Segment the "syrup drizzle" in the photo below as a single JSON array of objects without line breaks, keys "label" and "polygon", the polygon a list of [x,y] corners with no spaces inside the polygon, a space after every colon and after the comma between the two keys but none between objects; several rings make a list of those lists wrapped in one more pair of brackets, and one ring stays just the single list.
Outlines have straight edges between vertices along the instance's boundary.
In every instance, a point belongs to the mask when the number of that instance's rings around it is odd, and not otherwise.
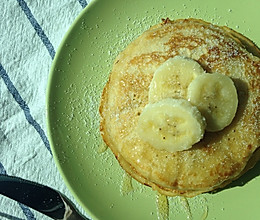
[{"label": "syrup drizzle", "polygon": [[132,177],[128,174],[125,172],[124,172],[122,180],[120,190],[122,196],[123,194],[123,196],[128,194],[129,192],[133,191],[132,181]]},{"label": "syrup drizzle", "polygon": [[97,151],[100,155],[102,153],[105,152],[108,148],[108,147],[103,140],[102,142],[101,140],[101,143],[98,148]]},{"label": "syrup drizzle", "polygon": [[187,215],[187,219],[190,220],[192,219],[192,216],[190,206],[188,201],[187,198],[183,197],[179,197],[180,199],[180,201]]},{"label": "syrup drizzle", "polygon": [[[156,195],[156,199],[157,219],[160,220],[169,220],[169,202],[168,197],[157,192]],[[129,193],[133,191],[132,178],[128,173],[124,172],[121,183],[120,188],[120,192],[122,196],[128,195]],[[179,203],[182,207],[187,215],[187,220],[192,220],[193,218],[191,211],[190,205],[188,199],[184,197],[178,197],[179,199]],[[105,152],[108,148],[108,146],[102,141],[97,150],[98,153],[101,154]],[[204,212],[203,213],[201,217],[201,220],[206,220],[208,216],[208,206],[205,206]],[[208,201],[204,198],[205,202],[207,202]],[[114,205],[111,205],[111,209],[112,207]]]},{"label": "syrup drizzle", "polygon": [[206,206],[203,214],[201,218],[202,220],[206,220],[208,216],[208,206]]},{"label": "syrup drizzle", "polygon": [[159,193],[156,194],[156,199],[157,215],[157,219],[160,220],[169,220],[169,204],[167,196],[163,195]]}]

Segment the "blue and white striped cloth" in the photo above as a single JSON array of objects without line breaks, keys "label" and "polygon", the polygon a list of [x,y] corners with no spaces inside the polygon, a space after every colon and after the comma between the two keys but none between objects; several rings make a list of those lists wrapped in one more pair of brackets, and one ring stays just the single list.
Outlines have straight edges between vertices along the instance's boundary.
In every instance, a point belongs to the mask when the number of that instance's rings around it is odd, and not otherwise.
[{"label": "blue and white striped cloth", "polygon": [[[46,88],[51,65],[58,47],[66,32],[74,20],[79,14],[88,4],[91,0],[1,0],[0,5],[0,116],[0,173],[16,176],[50,186],[62,192],[75,202],[65,185],[55,165],[50,148],[50,144],[46,135],[46,115],[45,110]],[[0,219],[27,220],[50,219],[41,214],[25,206],[0,195]],[[78,206],[81,212],[84,211]]]}]

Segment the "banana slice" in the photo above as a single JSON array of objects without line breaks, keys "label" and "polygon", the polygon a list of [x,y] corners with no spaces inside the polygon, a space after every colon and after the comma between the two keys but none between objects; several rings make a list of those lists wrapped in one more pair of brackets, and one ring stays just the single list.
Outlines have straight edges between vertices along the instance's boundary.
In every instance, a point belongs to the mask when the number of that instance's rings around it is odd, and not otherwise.
[{"label": "banana slice", "polygon": [[238,100],[236,88],[232,80],[227,76],[222,74],[216,73],[208,73],[199,76],[191,82],[188,88],[188,100],[194,105],[198,108],[201,113],[206,119],[207,125],[206,130],[212,132],[221,130],[230,124],[235,116],[238,104]]},{"label": "banana slice", "polygon": [[147,104],[140,116],[137,127],[137,131],[141,139],[147,142],[157,149],[166,150],[170,152],[182,151],[190,148],[202,138],[204,134],[204,130],[206,125],[205,118],[201,114],[196,107],[191,105],[187,100],[181,99],[177,99],[167,98],[155,103],[151,103]]},{"label": "banana slice", "polygon": [[169,59],[165,62],[155,71],[154,76],[151,82],[149,90],[149,102],[154,103],[165,98],[186,98],[187,92],[187,88],[191,81],[199,75],[203,74],[204,72],[203,68],[195,61],[189,58],[177,56]]}]

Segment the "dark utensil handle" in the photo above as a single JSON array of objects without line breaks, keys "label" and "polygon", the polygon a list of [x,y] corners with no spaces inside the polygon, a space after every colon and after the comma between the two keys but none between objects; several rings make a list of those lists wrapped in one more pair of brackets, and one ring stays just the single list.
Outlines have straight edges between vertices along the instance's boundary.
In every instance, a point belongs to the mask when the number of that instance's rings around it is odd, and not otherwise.
[{"label": "dark utensil handle", "polygon": [[65,212],[65,206],[64,201],[59,193],[53,189],[33,182],[16,177],[9,176],[0,174],[0,194],[4,195],[10,198],[30,207],[54,219],[63,219]]}]

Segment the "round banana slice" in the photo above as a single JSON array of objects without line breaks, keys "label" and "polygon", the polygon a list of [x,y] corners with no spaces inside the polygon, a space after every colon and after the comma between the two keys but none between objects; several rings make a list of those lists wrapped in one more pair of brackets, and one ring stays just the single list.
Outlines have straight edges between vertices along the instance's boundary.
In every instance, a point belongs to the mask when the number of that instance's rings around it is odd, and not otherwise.
[{"label": "round banana slice", "polygon": [[183,99],[179,99],[167,98],[155,103],[151,103],[147,104],[141,114],[138,122],[137,131],[139,135],[142,140],[147,142],[154,147],[158,149],[165,150],[172,152],[180,151],[188,149],[192,147],[192,145],[200,141],[204,134],[204,130],[206,125],[205,118],[201,114],[196,107],[191,105],[188,101]]},{"label": "round banana slice", "polygon": [[149,102],[154,103],[165,98],[186,98],[188,85],[194,79],[199,75],[203,74],[204,72],[203,68],[195,61],[189,58],[178,56],[173,57],[175,58],[171,58],[166,61],[155,71],[154,76],[150,85],[149,92]]},{"label": "round banana slice", "polygon": [[222,74],[216,73],[207,73],[199,76],[191,82],[188,88],[188,100],[194,105],[198,108],[201,113],[206,119],[207,125],[206,130],[212,132],[221,130],[230,124],[235,116],[238,104],[238,100],[236,88],[232,80],[227,76]]}]

